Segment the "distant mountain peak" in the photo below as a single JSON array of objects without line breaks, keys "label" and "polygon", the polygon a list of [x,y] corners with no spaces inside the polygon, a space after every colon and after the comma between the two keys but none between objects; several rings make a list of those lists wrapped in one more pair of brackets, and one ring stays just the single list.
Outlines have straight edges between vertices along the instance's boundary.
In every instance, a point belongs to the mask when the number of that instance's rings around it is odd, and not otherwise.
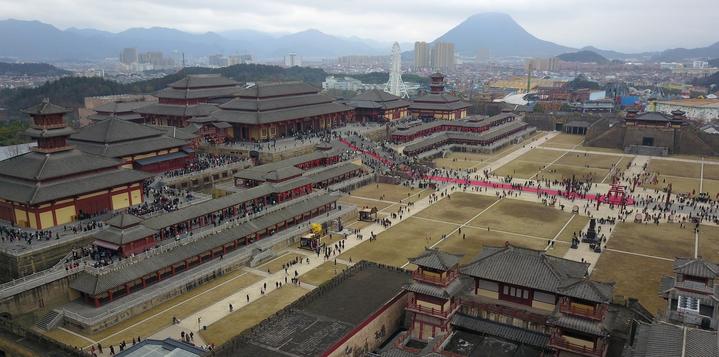
[{"label": "distant mountain peak", "polygon": [[573,49],[536,38],[521,27],[512,17],[507,14],[495,12],[486,12],[472,15],[433,42],[451,42],[455,44],[456,51],[465,55],[476,55],[480,49],[488,49],[491,56],[552,56],[573,50]]}]

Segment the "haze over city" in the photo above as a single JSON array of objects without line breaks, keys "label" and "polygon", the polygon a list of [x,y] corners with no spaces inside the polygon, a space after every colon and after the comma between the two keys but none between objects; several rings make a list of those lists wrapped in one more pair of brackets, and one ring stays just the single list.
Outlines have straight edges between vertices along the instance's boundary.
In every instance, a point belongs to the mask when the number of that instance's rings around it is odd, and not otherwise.
[{"label": "haze over city", "polygon": [[522,0],[488,1],[456,0],[438,2],[429,0],[307,1],[273,0],[263,1],[241,1],[223,0],[201,1],[74,1],[44,0],[22,1],[2,0],[0,4],[0,17],[43,21],[64,29],[69,27],[88,28],[117,32],[136,27],[168,27],[190,32],[222,31],[246,29],[280,34],[315,29],[334,35],[347,37],[354,36],[386,42],[396,41],[411,42],[419,40],[430,41],[438,37],[471,14],[485,12],[502,12],[508,14],[535,36],[567,46],[579,48],[590,45],[600,48],[629,52],[657,51],[677,47],[703,47],[718,41],[715,29],[715,12],[710,10],[717,4],[711,0],[689,0],[681,2],[642,0],[621,1],[559,0],[538,1]]},{"label": "haze over city", "polygon": [[661,1],[507,0],[379,1],[0,0],[0,356],[120,357],[719,357],[719,41],[717,0]]}]

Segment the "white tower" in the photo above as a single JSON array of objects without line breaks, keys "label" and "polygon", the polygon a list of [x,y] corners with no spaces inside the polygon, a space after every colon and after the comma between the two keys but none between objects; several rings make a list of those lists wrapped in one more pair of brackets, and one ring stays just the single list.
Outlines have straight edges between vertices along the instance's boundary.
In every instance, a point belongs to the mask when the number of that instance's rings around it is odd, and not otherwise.
[{"label": "white tower", "polygon": [[399,43],[395,42],[392,49],[391,61],[391,65],[388,82],[385,85],[384,91],[391,94],[405,98],[409,98],[406,86],[402,80],[401,75],[401,55]]}]

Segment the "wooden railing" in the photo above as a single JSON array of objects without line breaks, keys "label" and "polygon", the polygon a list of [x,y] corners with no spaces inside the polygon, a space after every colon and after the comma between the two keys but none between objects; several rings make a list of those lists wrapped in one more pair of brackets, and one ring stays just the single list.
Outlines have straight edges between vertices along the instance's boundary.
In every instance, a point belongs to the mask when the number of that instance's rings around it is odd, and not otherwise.
[{"label": "wooden railing", "polygon": [[550,346],[565,350],[570,351],[591,357],[601,357],[605,356],[606,350],[608,345],[600,341],[596,342],[593,348],[588,347],[583,345],[573,343],[568,341],[564,339],[562,335],[555,333],[550,336],[549,345]]},{"label": "wooden railing", "polygon": [[609,306],[605,304],[601,304],[596,308],[582,308],[572,304],[570,298],[562,297],[559,302],[559,309],[561,313],[578,316],[600,321],[603,320]]},{"label": "wooden railing", "polygon": [[414,270],[411,277],[415,280],[421,281],[436,285],[445,286],[449,285],[458,275],[458,273],[453,271],[447,273],[447,275],[443,277],[437,276],[432,276],[423,274],[420,270]]},{"label": "wooden railing", "polygon": [[411,311],[430,314],[434,316],[441,317],[445,318],[455,311],[460,305],[456,303],[451,304],[446,310],[438,309],[433,308],[420,305],[410,302],[406,309]]},{"label": "wooden railing", "polygon": [[545,324],[547,320],[547,317],[536,313],[530,312],[516,308],[496,304],[475,302],[463,299],[462,299],[460,304],[472,308],[476,308],[477,310],[489,312],[501,315],[520,319],[526,321],[528,321],[539,324]]}]

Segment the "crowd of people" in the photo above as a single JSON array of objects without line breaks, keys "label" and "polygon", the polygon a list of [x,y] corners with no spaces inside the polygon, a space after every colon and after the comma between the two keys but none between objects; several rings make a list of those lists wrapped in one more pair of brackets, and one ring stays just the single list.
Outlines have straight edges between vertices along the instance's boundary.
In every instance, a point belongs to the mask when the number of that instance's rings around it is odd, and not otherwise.
[{"label": "crowd of people", "polygon": [[152,187],[148,184],[143,186],[143,193],[146,199],[142,204],[128,208],[127,213],[139,216],[143,216],[158,212],[171,212],[177,210],[183,202],[191,201],[194,197],[190,191],[186,191],[174,189],[167,186]]},{"label": "crowd of people", "polygon": [[176,177],[198,172],[213,168],[247,160],[244,157],[236,155],[210,154],[208,153],[195,153],[193,159],[186,162],[184,168],[167,171],[161,175],[165,177]]},{"label": "crowd of people", "polygon": [[85,222],[79,222],[69,225],[63,225],[62,228],[56,227],[52,229],[44,230],[28,230],[10,226],[0,225],[0,240],[3,242],[18,242],[25,241],[29,246],[34,242],[43,241],[58,240],[67,235],[91,231],[103,227],[102,221],[90,220]]}]

